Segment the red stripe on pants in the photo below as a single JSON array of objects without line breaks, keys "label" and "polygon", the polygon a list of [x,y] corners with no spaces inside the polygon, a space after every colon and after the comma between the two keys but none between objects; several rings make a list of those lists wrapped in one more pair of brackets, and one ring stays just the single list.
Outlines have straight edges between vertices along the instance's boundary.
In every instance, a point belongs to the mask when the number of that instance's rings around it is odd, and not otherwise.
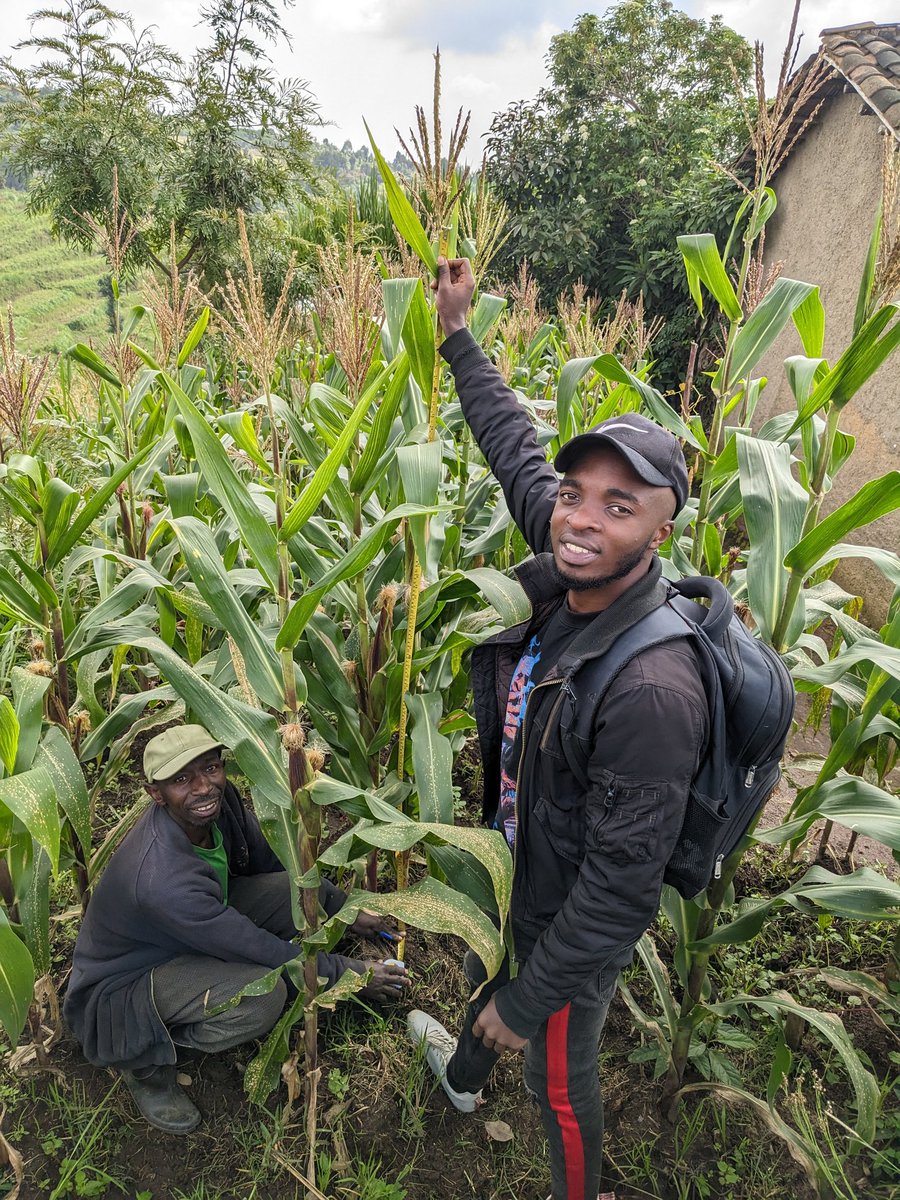
[{"label": "red stripe on pants", "polygon": [[568,1057],[567,1042],[570,1005],[551,1016],[548,1022],[546,1042],[547,1048],[548,1100],[558,1120],[563,1142],[568,1200],[585,1200],[584,1148],[580,1128],[569,1098],[568,1077]]}]

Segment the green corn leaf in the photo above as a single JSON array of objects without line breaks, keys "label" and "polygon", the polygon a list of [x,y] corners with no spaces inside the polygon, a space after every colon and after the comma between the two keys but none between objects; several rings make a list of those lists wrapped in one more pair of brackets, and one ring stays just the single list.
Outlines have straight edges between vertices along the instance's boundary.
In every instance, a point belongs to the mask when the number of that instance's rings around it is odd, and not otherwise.
[{"label": "green corn leaf", "polygon": [[866,258],[858,292],[853,327],[854,336],[862,329],[868,318],[873,293],[883,229],[883,203],[879,203],[871,236],[869,241]]},{"label": "green corn leaf", "polygon": [[767,1100],[770,1109],[774,1110],[775,1101],[782,1084],[789,1074],[793,1059],[792,1053],[786,1044],[783,1037],[778,1030],[767,1086]]},{"label": "green corn leaf", "polygon": [[396,367],[378,407],[362,454],[350,478],[349,491],[354,494],[364,493],[386,448],[392,427],[408,382],[410,370],[408,355],[404,352],[398,357]]},{"label": "green corn leaf", "polygon": [[685,264],[689,288],[699,311],[703,315],[703,305],[700,284],[704,285],[730,321],[741,321],[743,314],[732,284],[720,258],[714,234],[681,235],[677,240]]},{"label": "green corn leaf", "polygon": [[485,567],[470,569],[464,573],[467,581],[474,584],[497,613],[504,626],[508,627],[521,623],[529,618],[531,611],[531,605],[521,585],[514,579],[493,568]]},{"label": "green corn leaf", "polygon": [[[501,922],[505,922],[511,899],[513,865],[511,854],[504,835],[499,831],[456,825],[444,822],[397,820],[399,814],[395,813],[393,822],[370,824],[366,822],[356,826],[331,846],[319,859],[326,865],[341,866],[358,857],[362,848],[375,847],[392,852],[405,851],[427,838],[427,852],[434,851],[438,859],[444,857],[438,853],[442,844],[455,848],[479,866],[480,870],[471,876],[472,880],[486,878],[488,882],[489,909],[500,914]],[[473,893],[465,887],[457,888],[479,905],[484,890],[481,883],[475,883]]]},{"label": "green corn leaf", "polygon": [[[814,285],[786,278],[779,278],[771,289],[743,324],[734,342],[730,369],[730,381],[736,381],[747,377],[774,342],[791,316],[818,290]],[[713,382],[714,389],[721,390],[726,382],[722,379],[721,366]]]},{"label": "green corn leaf", "polygon": [[[759,1120],[761,1126],[783,1140],[792,1158],[802,1169],[806,1175],[812,1194],[821,1194],[819,1173],[816,1162],[810,1153],[808,1143],[765,1101],[755,1096],[743,1088],[730,1083],[718,1082],[702,1082],[688,1084],[679,1089],[679,1096],[695,1093],[707,1094],[720,1099],[723,1110],[730,1110],[739,1102],[751,1108]],[[821,1158],[821,1152],[817,1149],[817,1158]]]},{"label": "green corn leaf", "polygon": [[225,508],[253,555],[257,566],[274,592],[277,587],[278,574],[277,543],[272,528],[253,501],[244,482],[238,474],[220,441],[187,394],[164,372],[158,378],[174,400],[189,430],[201,471],[209,487]]},{"label": "green corn leaf", "polygon": [[491,913],[499,917],[498,908],[490,875],[478,860],[455,846],[425,843],[426,856],[432,875],[436,874],[433,867],[437,867],[441,877],[456,891],[468,896],[482,912]]},{"label": "green corn leaf", "polygon": [[452,777],[453,755],[449,740],[439,732],[438,725],[442,711],[442,699],[438,692],[407,695],[406,700],[412,721],[411,732],[413,766],[419,802],[420,821],[452,824],[454,795]]},{"label": "green corn leaf", "polygon": [[871,561],[894,587],[900,586],[900,557],[895,552],[878,547],[859,545],[851,543],[839,543],[830,548],[823,557],[810,568],[808,574],[812,574],[834,561],[849,558],[865,558]]},{"label": "green corn leaf", "polygon": [[94,635],[95,630],[116,621],[125,616],[132,617],[136,606],[153,590],[168,592],[172,585],[164,578],[147,565],[134,568],[124,577],[101,603],[88,610],[68,639],[67,648],[68,655],[80,657],[86,644]]},{"label": "green corn leaf", "polygon": [[185,364],[199,343],[207,327],[210,316],[210,307],[205,307],[187,336],[179,352],[176,363],[176,368],[180,370]]},{"label": "green corn leaf", "polygon": [[[86,763],[102,754],[119,736],[132,728],[150,704],[170,701],[177,698],[177,693],[168,684],[144,692],[123,696],[112,710],[91,732],[80,748],[80,760]],[[97,654],[107,655],[108,651],[98,651]]]},{"label": "green corn leaf", "polygon": [[831,686],[845,674],[861,663],[871,663],[896,679],[900,679],[900,649],[886,645],[872,638],[860,638],[853,646],[843,648],[836,658],[815,667],[800,664],[793,668],[796,679],[819,685]]},{"label": "green corn leaf", "polygon": [[162,372],[163,368],[148,351],[135,342],[129,342],[128,346],[141,360],[150,370],[156,373]]},{"label": "green corn leaf", "polygon": [[433,276],[437,274],[437,262],[435,252],[419,219],[410,202],[375,143],[373,136],[365,120],[365,127],[385,190],[392,219],[399,233],[414,251]]},{"label": "green corn leaf", "polygon": [[0,612],[23,624],[31,625],[45,631],[48,627],[40,601],[27,590],[4,566],[0,565]]},{"label": "green corn leaf", "polygon": [[384,382],[396,368],[396,361],[379,371],[376,378],[364,391],[331,451],[327,455],[285,518],[279,534],[280,540],[287,541],[296,535],[319,507],[322,499],[342,466],[374,399]]},{"label": "green corn leaf", "polygon": [[[659,392],[633,373],[625,369],[613,354],[603,354],[591,360],[571,360],[578,363],[588,363],[579,379],[592,368],[605,378],[624,385],[638,395],[642,404],[652,418],[679,438],[697,449],[704,449],[695,434]],[[565,367],[560,376],[561,387]]]},{"label": "green corn leaf", "polygon": [[851,499],[828,515],[805,537],[792,548],[785,557],[785,566],[792,570],[807,575],[815,563],[826,557],[828,551],[848,534],[900,508],[900,472],[892,471],[881,477],[865,484]]},{"label": "green corn leaf", "polygon": [[14,885],[22,934],[31,956],[35,972],[38,977],[48,973],[51,965],[49,924],[50,920],[50,897],[51,865],[47,854],[24,830],[13,841],[8,860]]},{"label": "green corn leaf", "polygon": [[414,294],[420,283],[419,278],[397,278],[384,280],[382,285],[385,313],[385,323],[383,333],[386,355],[393,359],[401,350],[401,338],[408,311]]},{"label": "green corn leaf", "polygon": [[67,351],[65,357],[73,360],[86,367],[101,379],[119,389],[123,386],[120,379],[110,367],[89,347],[80,342]]},{"label": "green corn leaf", "polygon": [[[412,790],[409,781],[399,781],[395,775],[389,776],[383,788],[376,791],[336,780],[320,773],[309,789],[310,798],[319,805],[334,804],[349,815],[390,824],[397,822],[415,824],[402,811],[401,807]],[[348,859],[327,859],[331,865],[342,865]],[[320,861],[326,862],[325,855],[331,854],[331,847],[320,856]],[[391,784],[396,786],[391,790]]]},{"label": "green corn leaf", "polygon": [[405,924],[434,933],[452,934],[461,938],[474,950],[485,966],[489,980],[500,969],[504,956],[504,946],[497,930],[488,917],[484,915],[470,899],[432,878],[426,878],[401,891],[378,893],[357,890],[350,893],[344,906],[332,920],[351,925],[361,909],[392,916]]},{"label": "green corn leaf", "polygon": [[[434,442],[403,446],[397,450],[397,460],[406,502],[422,509],[434,509],[438,502],[442,465],[442,443],[436,439]],[[427,558],[427,536],[428,514],[409,517],[410,530],[419,560],[424,564]]]},{"label": "green corn leaf", "polygon": [[51,549],[47,565],[51,569],[59,565],[79,542],[87,529],[96,521],[107,505],[117,489],[128,477],[148,456],[154,447],[151,443],[139,451],[127,462],[118,468],[103,485],[80,510],[68,528],[60,531]]},{"label": "green corn leaf", "polygon": [[423,397],[427,400],[431,397],[435,359],[435,335],[432,315],[425,298],[422,282],[418,279],[409,303],[403,328],[403,342],[409,356],[411,371],[421,391]]},{"label": "green corn leaf", "polygon": [[13,561],[38,596],[48,607],[53,608],[59,606],[59,598],[50,580],[44,577],[42,573],[34,568],[17,552],[13,548],[9,547],[3,550],[4,556],[8,555]]},{"label": "green corn leaf", "polygon": [[900,796],[886,791],[856,776],[832,778],[815,788],[811,801],[814,806],[803,814],[837,822],[852,831],[874,839],[900,852]]},{"label": "green corn leaf", "polygon": [[220,414],[216,419],[217,425],[228,433],[233,439],[237,447],[241,450],[269,477],[272,473],[272,466],[265,457],[259,444],[253,419],[247,409]]},{"label": "green corn leaf", "polygon": [[704,558],[706,566],[706,573],[714,577],[718,577],[722,563],[722,541],[718,528],[711,523],[706,526],[704,534]]},{"label": "green corn leaf", "polygon": [[811,393],[813,387],[817,385],[828,371],[828,363],[822,358],[798,356],[787,357],[784,364],[786,376],[798,409],[802,408]]},{"label": "green corn leaf", "polygon": [[0,494],[17,515],[29,526],[33,528],[37,525],[35,518],[39,513],[39,505],[22,481],[12,476],[8,476],[13,486],[0,486]]},{"label": "green corn leaf", "polygon": [[33,485],[36,493],[40,491],[44,484],[46,476],[40,461],[32,455],[16,452],[12,452],[7,459],[7,465],[10,477],[25,476]]},{"label": "green corn leaf", "polygon": [[742,220],[758,197],[759,201],[756,218],[751,227],[749,221],[746,236],[751,240],[755,241],[777,208],[777,198],[773,188],[767,187],[760,193],[751,192],[744,198],[735,215],[727,243],[722,258],[723,263],[730,261],[735,243],[739,233]]},{"label": "green corn leaf", "polygon": [[271,644],[264,636],[241,602],[225,569],[213,535],[203,523],[194,517],[184,517],[169,522],[177,538],[190,574],[202,597],[237,644],[244,661],[250,685],[264,705],[277,709],[284,708],[284,693],[280,661]]},{"label": "green corn leaf", "polygon": [[11,927],[4,910],[0,907],[0,1021],[10,1045],[15,1048],[25,1024],[34,988],[35,975],[33,963],[27,948]]},{"label": "green corn leaf", "polygon": [[52,777],[44,766],[39,765],[0,781],[0,804],[20,820],[34,840],[48,852],[54,873],[58,870],[60,849],[60,826],[55,789]]},{"label": "green corn leaf", "polygon": [[834,914],[861,920],[879,920],[900,917],[900,885],[868,867],[860,868],[849,875],[836,875],[821,867],[813,867],[787,893],[794,907],[801,908],[799,901],[806,901]]},{"label": "green corn leaf", "polygon": [[161,478],[172,516],[176,518],[192,515],[197,501],[200,478],[199,473],[185,473],[181,475],[172,475],[162,474]]},{"label": "green corn leaf", "polygon": [[470,328],[473,337],[479,344],[483,344],[491,331],[496,325],[507,305],[506,298],[489,293],[481,292],[471,317]]},{"label": "green corn leaf", "polygon": [[276,649],[294,648],[308,621],[316,610],[322,597],[337,584],[361,572],[378,554],[387,538],[401,519],[434,512],[433,508],[423,510],[420,506],[407,504],[396,507],[372,525],[335,566],[321,576],[313,587],[307,590],[294,604],[276,638]]},{"label": "green corn leaf", "polygon": [[877,1080],[863,1065],[842,1021],[835,1014],[801,1005],[787,992],[777,991],[766,997],[741,995],[728,999],[728,1007],[738,1004],[757,1007],[773,1016],[777,1013],[798,1016],[825,1037],[842,1060],[854,1089],[856,1101],[856,1115],[855,1130],[864,1141],[870,1142],[874,1139],[876,1118],[879,1106],[880,1092]]},{"label": "green corn leaf", "polygon": [[31,768],[41,735],[43,723],[44,697],[51,683],[50,677],[35,674],[20,667],[14,667],[11,676],[14,708],[19,725],[19,733],[14,770],[17,774]]},{"label": "green corn leaf", "polygon": [[816,978],[839,991],[866,996],[876,1001],[900,1016],[900,996],[891,993],[883,983],[864,972],[843,970],[838,968],[825,967],[818,970]]},{"label": "green corn leaf", "polygon": [[54,725],[48,729],[39,746],[35,759],[35,765],[44,768],[51,779],[57,800],[88,858],[91,847],[91,826],[90,801],[82,768],[68,739],[60,728]]},{"label": "green corn leaf", "polygon": [[[783,564],[786,555],[799,541],[807,506],[807,494],[792,477],[790,449],[786,444],[777,444],[739,434],[736,438],[744,514],[750,545],[746,579],[750,608],[764,639],[770,641],[782,607],[788,576]],[[792,645],[805,626],[802,594],[798,599],[785,634],[786,644]]]},{"label": "green corn leaf", "polygon": [[41,494],[41,504],[48,547],[54,547],[58,538],[67,534],[71,526],[71,520],[79,500],[79,493],[57,476],[48,481]]},{"label": "green corn leaf", "polygon": [[900,344],[900,321],[894,320],[900,313],[900,304],[887,304],[874,313],[856,335],[834,366],[814,388],[785,436],[790,436],[808,419],[830,402],[842,409],[863,385]]},{"label": "green corn leaf", "polygon": [[0,695],[0,761],[8,775],[13,773],[16,757],[19,738],[19,721],[12,704],[6,696]]},{"label": "green corn leaf", "polygon": [[660,957],[654,939],[646,933],[640,937],[636,947],[639,956],[647,971],[663,1011],[670,1035],[674,1035],[678,1024],[678,1008],[672,990],[668,972]]},{"label": "green corn leaf", "polygon": [[252,1103],[263,1105],[280,1081],[282,1066],[291,1055],[291,1043],[290,1034],[293,1027],[302,1017],[304,1002],[302,989],[285,1010],[261,1046],[257,1054],[248,1065],[244,1075],[244,1089]]},{"label": "green corn leaf", "polygon": [[825,311],[822,302],[819,288],[815,287],[793,311],[791,315],[804,347],[804,354],[811,358],[821,358],[823,353],[825,330]]},{"label": "green corn leaf", "polygon": [[[694,951],[709,951],[712,947],[738,944],[752,940],[760,931],[773,911],[785,905],[807,913],[822,911],[864,921],[900,918],[900,886],[869,868],[861,868],[850,875],[836,875],[820,867],[813,867],[795,884],[779,895],[768,900],[742,900],[735,920],[719,927],[707,938],[691,943],[687,949]],[[780,835],[781,829],[758,831],[753,835],[757,841],[774,842]]]}]

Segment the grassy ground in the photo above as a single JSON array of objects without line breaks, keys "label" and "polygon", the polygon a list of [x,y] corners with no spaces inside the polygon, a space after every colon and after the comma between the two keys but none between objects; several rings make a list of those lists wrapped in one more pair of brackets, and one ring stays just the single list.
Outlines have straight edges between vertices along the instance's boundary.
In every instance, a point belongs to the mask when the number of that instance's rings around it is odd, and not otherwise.
[{"label": "grassy ground", "polygon": [[[318,1171],[320,1193],[341,1200],[542,1200],[550,1190],[546,1148],[536,1110],[523,1087],[519,1058],[502,1059],[480,1110],[468,1116],[455,1112],[404,1034],[407,1007],[422,1007],[456,1028],[463,1012],[464,982],[459,966],[463,945],[455,939],[415,933],[405,953],[415,983],[400,1008],[378,1010],[353,1001],[322,1017]],[[181,1063],[182,1081],[205,1117],[196,1133],[181,1139],[155,1131],[140,1120],[123,1085],[113,1073],[90,1068],[65,1030],[52,1051],[52,1072],[15,1074],[0,1068],[0,1132],[24,1155],[26,1178],[18,1200],[63,1200],[67,1197],[125,1197],[129,1200],[303,1200],[306,1150],[299,1110],[285,1114],[286,1089],[274,1093],[267,1108],[252,1108],[244,1097],[242,1076],[254,1048],[246,1047],[215,1057],[194,1056]],[[818,1141],[825,1166],[834,1173],[847,1200],[900,1199],[900,1021],[817,983],[816,968],[824,963],[881,974],[886,958],[888,928],[835,920],[822,929],[814,918],[783,909],[752,945],[731,947],[719,958],[715,978],[760,995],[784,987],[804,1002],[841,1014],[863,1059],[880,1079],[885,1100],[874,1152],[855,1149],[837,1121],[853,1117],[846,1076],[822,1039],[807,1030],[795,1054],[790,1091],[779,1107]],[[812,1200],[814,1192],[783,1146],[746,1107],[723,1097],[687,1096],[674,1123],[660,1115],[652,1040],[642,1039],[618,995],[612,1004],[600,1056],[607,1120],[605,1150],[619,1200]],[[731,1065],[752,1093],[764,1097],[771,1058],[771,1028],[759,1020],[744,1023],[752,1045],[725,1050]],[[767,850],[746,859],[737,886],[741,896],[781,890],[788,884],[788,869]],[[70,895],[57,896],[52,978],[57,989],[64,988],[76,928]],[[130,804],[139,789],[127,776],[116,793],[101,800],[100,826]],[[638,967],[627,976],[636,999],[651,1011],[653,998]],[[488,1122],[505,1122],[512,1138],[501,1142],[492,1137]],[[670,933],[661,921],[655,931],[666,960]],[[12,1189],[11,1177],[0,1164],[0,1198]]]},{"label": "grassy ground", "polygon": [[69,248],[51,237],[47,219],[27,215],[24,192],[0,188],[0,302],[5,320],[6,304],[13,303],[18,340],[21,348],[33,353],[61,352],[77,341],[104,340],[109,332],[106,293],[102,290],[107,274],[105,261],[98,255],[90,255]]}]

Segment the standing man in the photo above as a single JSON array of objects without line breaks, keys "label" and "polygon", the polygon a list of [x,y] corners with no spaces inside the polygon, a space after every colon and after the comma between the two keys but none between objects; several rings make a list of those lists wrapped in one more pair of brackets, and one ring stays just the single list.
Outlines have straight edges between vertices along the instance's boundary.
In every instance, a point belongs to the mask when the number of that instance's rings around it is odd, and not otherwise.
[{"label": "standing man", "polygon": [[[282,1011],[289,989],[282,977],[266,995],[246,995],[222,1012],[214,1012],[250,983],[301,954],[292,917],[291,880],[263,837],[258,821],[226,778],[219,743],[200,725],[184,725],[166,730],[147,742],[143,759],[146,789],[154,802],[120,844],[96,887],[76,943],[64,1012],[91,1063],[119,1068],[142,1116],[153,1126],[173,1134],[189,1133],[201,1121],[200,1113],[176,1080],[176,1045],[213,1054],[269,1033]],[[374,973],[362,995],[375,1000],[396,1000],[408,982],[404,968],[320,952],[317,970],[330,987],[347,970]],[[387,936],[381,917],[361,912],[350,931],[364,937]],[[329,917],[341,908],[346,896],[327,880],[320,888],[320,901]]]},{"label": "standing man", "polygon": [[[471,1112],[500,1053],[525,1049],[525,1084],[538,1100],[550,1150],[553,1200],[594,1200],[601,1188],[603,1110],[598,1077],[598,1043],[620,969],[631,960],[635,944],[657,913],[665,866],[680,834],[690,788],[708,737],[708,705],[692,650],[680,639],[641,652],[618,673],[600,702],[592,688],[594,669],[617,636],[668,597],[656,551],[672,532],[674,518],[689,494],[682,448],[671,434],[640,415],[624,413],[565,443],[551,468],[527,414],[465,327],[474,281],[468,260],[438,261],[437,310],[446,338],[440,352],[450,365],[465,418],[502,489],[512,517],[535,554],[516,572],[534,608],[530,620],[485,642],[472,653],[472,681],[484,771],[484,819],[505,833],[515,861],[511,913],[518,971],[513,978],[508,963],[471,1004],[458,1043],[436,1020],[417,1010],[409,1014],[410,1037],[427,1043],[427,1059],[456,1108]],[[470,952],[464,965],[473,987],[485,980],[484,968]],[[588,764],[586,779],[569,752],[575,744]]]}]

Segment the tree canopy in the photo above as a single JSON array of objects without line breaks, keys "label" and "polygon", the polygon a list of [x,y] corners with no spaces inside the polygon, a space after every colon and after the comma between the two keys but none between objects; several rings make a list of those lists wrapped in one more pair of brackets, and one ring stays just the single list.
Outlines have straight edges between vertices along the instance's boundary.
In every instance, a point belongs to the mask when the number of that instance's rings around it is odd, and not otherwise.
[{"label": "tree canopy", "polygon": [[9,57],[0,63],[0,83],[12,90],[12,98],[0,107],[1,151],[13,170],[29,176],[31,210],[50,214],[54,233],[85,248],[95,243],[97,226],[110,218],[116,167],[120,203],[138,229],[126,252],[125,269],[165,257],[173,224],[180,262],[194,266],[208,281],[219,279],[236,241],[235,210],[263,211],[288,200],[310,169],[310,125],[316,118],[315,106],[303,81],[275,77],[263,44],[288,37],[279,11],[294,0],[212,0],[199,14],[210,38],[189,62],[156,40],[150,30],[137,31],[129,17],[97,0],[65,0],[61,10],[42,10],[31,17],[39,32],[16,48],[38,53],[36,64],[17,67]]},{"label": "tree canopy", "polygon": [[745,88],[751,66],[751,51],[745,40],[715,17],[707,21],[690,18],[667,0],[622,0],[602,16],[587,14],[552,40],[547,60],[550,83],[532,100],[515,104],[494,118],[488,143],[490,177],[512,212],[513,235],[506,249],[507,261],[526,258],[541,286],[552,294],[581,278],[591,291],[610,298],[626,289],[632,297],[642,290],[651,310],[667,312],[682,297],[680,263],[675,245],[676,234],[713,226],[736,206],[733,184],[711,168],[713,160],[728,160],[745,132],[737,92]]}]

